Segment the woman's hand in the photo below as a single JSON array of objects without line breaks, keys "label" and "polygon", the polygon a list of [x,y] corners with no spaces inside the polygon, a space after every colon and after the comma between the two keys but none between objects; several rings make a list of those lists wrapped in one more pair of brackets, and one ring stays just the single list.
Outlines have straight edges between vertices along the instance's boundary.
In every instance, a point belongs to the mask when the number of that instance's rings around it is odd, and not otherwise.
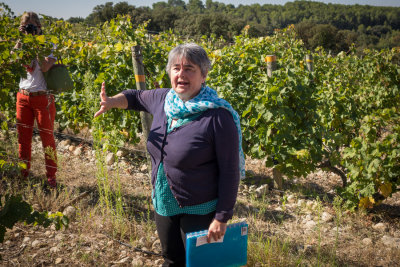
[{"label": "woman's hand", "polygon": [[94,116],[95,118],[100,115],[104,113],[113,107],[111,105],[110,101],[111,102],[110,98],[106,95],[105,86],[105,82],[103,82],[101,87],[100,100],[101,98],[100,107],[99,111],[96,112]]},{"label": "woman's hand", "polygon": [[117,108],[126,109],[128,106],[128,101],[125,96],[121,93],[116,95],[112,97],[108,97],[105,90],[105,82],[102,83],[102,84],[100,96],[101,100],[100,105],[101,106],[99,110],[95,113],[94,118],[104,113],[112,108]]},{"label": "woman's hand", "polygon": [[214,219],[212,223],[210,225],[208,231],[207,237],[207,241],[209,244],[212,240],[211,239],[212,237],[215,241],[218,240],[224,236],[227,228],[227,223],[224,223]]},{"label": "woman's hand", "polygon": [[40,63],[40,67],[42,72],[46,72],[50,70],[50,69],[54,64],[56,61],[56,59],[49,57],[45,57]]}]

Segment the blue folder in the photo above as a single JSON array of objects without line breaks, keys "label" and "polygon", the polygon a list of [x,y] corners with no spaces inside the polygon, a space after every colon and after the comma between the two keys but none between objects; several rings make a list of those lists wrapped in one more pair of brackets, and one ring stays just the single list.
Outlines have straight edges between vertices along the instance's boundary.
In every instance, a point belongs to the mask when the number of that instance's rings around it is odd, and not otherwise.
[{"label": "blue folder", "polygon": [[208,244],[206,238],[208,230],[197,232],[188,233],[186,236],[186,263],[187,267],[231,267],[242,266],[247,264],[247,251],[248,229],[248,225],[245,221],[228,225],[227,230],[223,238],[217,241],[212,240],[212,242]]}]

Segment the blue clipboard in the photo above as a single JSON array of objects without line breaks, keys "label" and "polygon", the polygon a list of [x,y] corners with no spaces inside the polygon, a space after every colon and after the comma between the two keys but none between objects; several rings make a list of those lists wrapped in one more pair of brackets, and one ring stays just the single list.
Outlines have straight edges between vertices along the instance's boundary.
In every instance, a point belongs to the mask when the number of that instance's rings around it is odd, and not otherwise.
[{"label": "blue clipboard", "polygon": [[224,237],[217,241],[212,241],[211,243],[207,243],[207,237],[208,230],[197,232],[188,233],[186,236],[186,263],[187,267],[233,267],[242,266],[247,264],[247,251],[248,229],[248,225],[245,221],[228,225]]}]

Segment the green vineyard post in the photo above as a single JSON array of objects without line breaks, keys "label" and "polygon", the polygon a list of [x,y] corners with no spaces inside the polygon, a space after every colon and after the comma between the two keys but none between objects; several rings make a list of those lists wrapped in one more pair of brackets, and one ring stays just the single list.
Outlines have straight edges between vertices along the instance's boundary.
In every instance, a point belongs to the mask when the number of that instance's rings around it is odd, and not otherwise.
[{"label": "green vineyard post", "polygon": [[[131,47],[132,54],[132,58],[134,71],[137,90],[146,90],[145,77],[143,61],[142,53],[141,48],[140,46],[135,46]],[[143,137],[146,143],[146,141],[147,141],[150,129],[151,128],[152,118],[150,114],[146,112],[140,112],[140,115],[143,132]],[[151,163],[150,158],[148,152],[146,154],[149,175],[151,175]]]},{"label": "green vineyard post", "polygon": [[268,77],[272,77],[272,73],[277,69],[276,60],[276,56],[274,55],[267,55],[265,59],[265,61],[267,64],[267,73]]},{"label": "green vineyard post", "polygon": [[313,60],[313,56],[310,54],[306,55],[305,58],[306,64],[308,71],[312,72],[314,71]]},{"label": "green vineyard post", "polygon": [[[267,64],[267,73],[268,77],[272,77],[273,73],[277,68],[276,60],[276,56],[274,55],[268,55],[265,57],[265,61]],[[273,170],[273,176],[274,184],[274,188],[279,189],[283,189],[283,181],[282,174],[278,169],[274,167]]]}]

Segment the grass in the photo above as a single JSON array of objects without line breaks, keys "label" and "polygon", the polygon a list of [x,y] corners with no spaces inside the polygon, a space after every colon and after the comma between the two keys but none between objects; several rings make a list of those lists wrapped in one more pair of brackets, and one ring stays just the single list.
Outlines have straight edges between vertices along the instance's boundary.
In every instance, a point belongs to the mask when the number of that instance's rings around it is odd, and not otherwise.
[{"label": "grass", "polygon": [[[138,169],[146,160],[137,157],[131,164],[134,168],[128,172],[117,166],[111,171],[103,160],[104,155],[103,151],[96,156],[97,166],[91,166],[82,158],[77,159],[66,152],[58,151],[58,158],[62,163],[58,173],[59,180],[62,185],[57,192],[44,192],[42,185],[44,178],[43,151],[34,152],[32,167],[33,175],[28,182],[19,181],[18,169],[1,170],[1,194],[8,193],[20,194],[37,209],[56,211],[84,191],[89,191],[89,196],[75,204],[77,211],[68,229],[62,231],[67,237],[60,243],[48,238],[47,248],[40,252],[27,248],[15,259],[7,258],[7,255],[13,255],[21,245],[22,235],[37,239],[43,238],[43,233],[49,230],[39,228],[34,231],[28,226],[20,225],[7,233],[6,238],[13,246],[0,246],[0,253],[10,266],[17,259],[20,264],[25,265],[39,264],[41,260],[53,260],[57,257],[64,257],[64,264],[88,266],[97,265],[108,265],[121,259],[121,251],[126,250],[132,259],[139,258],[147,266],[152,266],[161,257],[144,255],[115,242],[112,237],[132,246],[152,250],[152,245],[157,237],[150,195],[151,189],[146,173],[141,173]],[[399,231],[399,224],[393,220],[388,233],[378,233],[371,230],[373,224],[379,220],[385,220],[384,216],[370,214],[363,212],[354,213],[343,210],[340,197],[328,197],[324,185],[310,186],[311,182],[307,180],[280,192],[271,191],[259,197],[252,191],[247,190],[246,194],[239,194],[232,222],[244,219],[249,223],[248,250],[248,266],[373,266],[400,262],[399,253],[384,247],[378,242],[383,234],[392,235]],[[264,182],[269,182],[269,171],[259,165],[248,167],[253,170],[254,176],[242,181],[242,184],[258,186]],[[0,133],[0,150],[8,152],[9,160],[16,155],[15,134],[11,132],[6,140]],[[305,232],[303,221],[306,216],[311,216],[316,223],[315,228]],[[61,252],[48,258],[49,248],[61,243]],[[324,211],[333,214],[333,222],[323,222],[321,216]],[[373,246],[365,248],[361,241],[366,235],[374,241]],[[19,238],[14,238],[15,230],[22,233]],[[297,204],[300,200],[304,201],[302,205]],[[314,184],[322,181],[313,180]],[[39,255],[31,259],[35,253]]]}]

